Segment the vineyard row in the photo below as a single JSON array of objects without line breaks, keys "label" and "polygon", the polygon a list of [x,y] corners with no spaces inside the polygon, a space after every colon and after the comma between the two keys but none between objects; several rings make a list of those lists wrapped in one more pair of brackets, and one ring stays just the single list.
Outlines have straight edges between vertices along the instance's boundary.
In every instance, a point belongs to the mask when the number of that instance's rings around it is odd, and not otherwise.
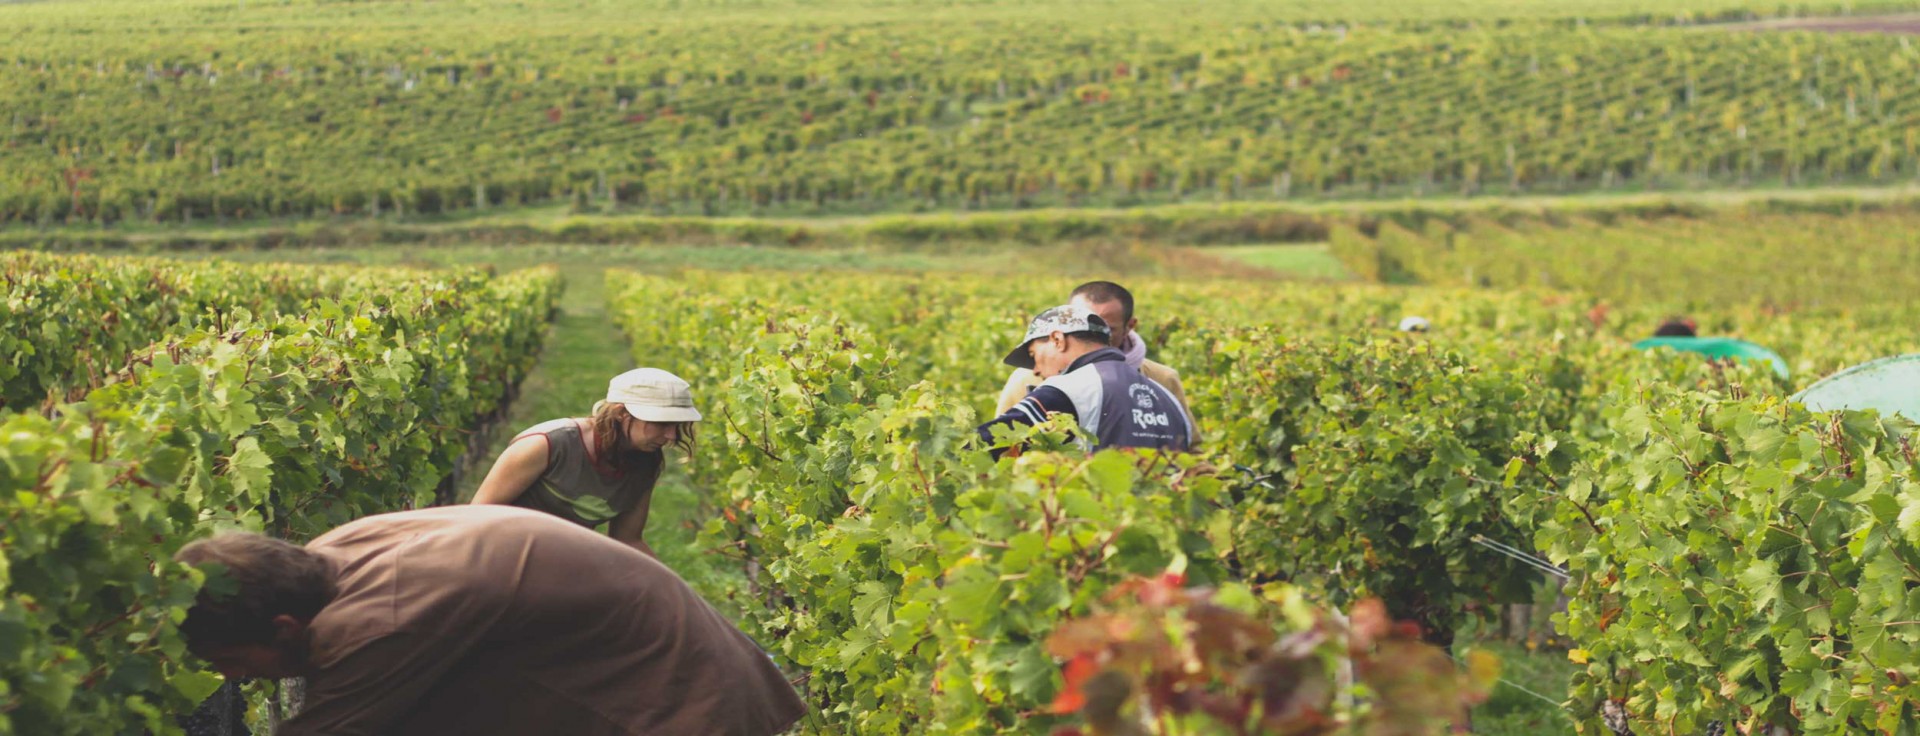
[{"label": "vineyard row", "polygon": [[[689,376],[717,427],[689,472],[710,503],[703,545],[760,573],[709,585],[706,596],[737,608],[746,626],[807,674],[807,697],[832,727],[861,732],[939,723],[955,733],[1036,733],[1061,722],[1047,711],[1063,682],[1041,643],[1127,578],[1177,567],[1193,583],[1267,592],[1294,585],[1335,606],[1378,595],[1395,617],[1418,620],[1438,643],[1494,603],[1526,599],[1538,572],[1473,540],[1506,541],[1572,569],[1567,627],[1586,666],[1574,682],[1573,713],[1592,729],[1615,707],[1646,732],[1699,732],[1710,722],[1786,725],[1804,733],[1855,733],[1905,721],[1913,702],[1912,634],[1883,622],[1909,620],[1920,545],[1897,527],[1920,470],[1897,425],[1858,415],[1816,417],[1783,402],[1766,370],[1633,352],[1607,338],[1580,306],[1466,292],[1317,292],[1321,314],[1285,314],[1275,307],[1303,294],[1264,295],[1235,286],[1144,284],[1143,329],[1157,358],[1182,368],[1207,447],[1197,456],[1078,455],[1037,436],[1035,451],[995,463],[971,443],[973,424],[1002,376],[993,359],[1040,300],[1031,284],[993,285],[933,277],[779,278],[688,273],[678,279],[615,273],[608,290],[639,361]],[[1407,337],[1369,320],[1411,307],[1440,307],[1451,334]],[[699,333],[720,318],[747,331],[722,344]]]},{"label": "vineyard row", "polygon": [[[554,272],[541,270],[494,276],[475,271],[433,274],[368,273],[365,280],[384,283],[287,313],[246,315],[184,327],[134,351],[109,383],[78,401],[0,414],[0,626],[10,655],[0,663],[0,734],[165,733],[220,683],[187,657],[176,627],[199,588],[200,574],[170,561],[179,546],[221,528],[249,528],[297,540],[363,515],[428,503],[469,443],[469,428],[494,412],[537,354],[560,282]],[[111,265],[73,258],[63,268],[112,272]],[[257,277],[296,275],[299,269],[275,268]],[[42,348],[82,349],[77,332],[70,343]],[[236,274],[236,267],[217,266],[209,274]],[[175,297],[152,292],[147,297],[162,304]]]}]

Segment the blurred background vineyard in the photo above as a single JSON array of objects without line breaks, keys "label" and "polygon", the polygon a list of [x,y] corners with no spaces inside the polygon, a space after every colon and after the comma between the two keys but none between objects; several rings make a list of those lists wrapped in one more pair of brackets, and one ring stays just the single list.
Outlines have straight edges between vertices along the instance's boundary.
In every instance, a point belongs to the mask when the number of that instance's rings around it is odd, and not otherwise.
[{"label": "blurred background vineyard", "polygon": [[[556,204],[575,212],[717,215],[830,215],[1075,206],[1881,185],[1911,180],[1920,169],[1920,54],[1905,35],[1800,29],[1799,17],[1897,10],[1911,2],[1810,3],[1485,0],[1454,2],[956,2],[288,2],[177,0],[141,4],[78,0],[5,5],[0,17],[0,223],[37,226],[336,217],[420,217]],[[1860,26],[1900,28],[1897,18]]]},{"label": "blurred background vineyard", "polygon": [[[1920,0],[1208,0],[366,0],[0,0],[0,249],[162,254],[174,260],[16,254],[5,266],[14,339],[1,418],[35,431],[68,400],[112,400],[152,345],[228,339],[230,311],[260,320],[253,341],[360,313],[398,345],[423,328],[445,333],[422,370],[479,375],[462,427],[436,427],[431,449],[324,517],[272,507],[238,510],[297,531],[424,498],[459,498],[513,428],[585,410],[607,376],[642,362],[696,375],[709,407],[790,423],[786,434],[713,428],[696,460],[670,474],[657,501],[661,557],[793,667],[813,671],[809,733],[897,732],[921,719],[967,733],[1044,733],[1058,677],[1035,643],[1125,573],[1159,570],[1174,548],[1146,546],[1084,570],[1070,555],[1011,563],[1004,542],[939,526],[1024,521],[1027,476],[950,449],[999,388],[1005,340],[1082,278],[1117,278],[1135,289],[1153,356],[1181,370],[1221,466],[1336,490],[1342,521],[1383,519],[1426,541],[1413,554],[1336,556],[1351,534],[1269,486],[1201,515],[1133,503],[1177,495],[1166,479],[1142,475],[1100,501],[1127,523],[1193,541],[1194,580],[1261,587],[1260,565],[1336,604],[1413,579],[1448,590],[1456,652],[1499,651],[1507,674],[1473,715],[1476,734],[1599,733],[1609,703],[1645,733],[1796,723],[1807,733],[1858,733],[1877,716],[1920,729],[1920,664],[1858,670],[1846,650],[1812,663],[1776,652],[1790,636],[1845,640],[1816,603],[1872,586],[1798,571],[1767,530],[1786,505],[1677,513],[1705,489],[1737,495],[1866,477],[1865,501],[1803,507],[1834,555],[1842,528],[1873,535],[1887,620],[1920,617],[1920,466],[1856,422],[1785,442],[1731,442],[1795,477],[1721,480],[1623,439],[1654,426],[1744,440],[1790,415],[1777,401],[1850,364],[1920,350],[1911,301],[1920,273]],[[1044,604],[1040,582],[1010,583],[1003,611],[949,589],[960,564],[872,552],[868,530],[914,538],[1018,577],[1052,563],[1087,574],[1073,604]],[[913,502],[914,493],[851,495],[855,451],[919,467],[921,446],[942,493],[994,495],[1010,511],[973,519],[913,506],[871,523],[869,502]],[[1645,566],[1557,500],[1560,480],[1590,483],[1608,528],[1664,534],[1650,549],[1713,549],[1719,556],[1676,577],[1687,590],[1653,604]],[[1786,375],[1629,347],[1669,317],[1777,350]],[[104,546],[132,571],[205,525],[205,510],[183,504],[161,534]],[[1550,555],[1574,575],[1571,610],[1557,585],[1476,540],[1483,521],[1524,554]],[[68,713],[0,687],[0,731]],[[151,654],[103,638],[65,682],[85,683],[93,663]],[[82,683],[98,733],[138,720]],[[760,461],[758,441],[797,457],[839,453],[807,472]],[[766,537],[740,520],[751,506],[806,534]],[[812,395],[856,396],[869,417],[816,412]],[[1873,656],[1910,663],[1920,635],[1900,634]],[[34,624],[53,642],[85,629],[50,614]],[[1702,543],[1687,526],[1725,525],[1727,545]],[[1406,315],[1429,318],[1431,333],[1395,332]],[[172,657],[165,677],[191,679],[194,664]],[[398,391],[380,418],[424,400]],[[714,324],[762,326],[720,341]],[[1700,643],[1695,614],[1723,638]]]}]

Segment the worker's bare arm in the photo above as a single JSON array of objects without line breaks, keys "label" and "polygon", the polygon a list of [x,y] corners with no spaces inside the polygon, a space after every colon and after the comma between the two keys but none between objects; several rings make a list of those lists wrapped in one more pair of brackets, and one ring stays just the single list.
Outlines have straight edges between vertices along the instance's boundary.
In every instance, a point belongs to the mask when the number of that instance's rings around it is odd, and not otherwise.
[{"label": "worker's bare arm", "polygon": [[535,482],[546,469],[548,460],[548,440],[544,434],[531,434],[515,439],[501,454],[476,492],[472,504],[511,504]]},{"label": "worker's bare arm", "polygon": [[646,528],[649,512],[648,506],[643,503],[615,517],[609,526],[608,531],[610,537],[634,547],[644,553],[657,559],[657,555],[644,540],[644,533]]}]

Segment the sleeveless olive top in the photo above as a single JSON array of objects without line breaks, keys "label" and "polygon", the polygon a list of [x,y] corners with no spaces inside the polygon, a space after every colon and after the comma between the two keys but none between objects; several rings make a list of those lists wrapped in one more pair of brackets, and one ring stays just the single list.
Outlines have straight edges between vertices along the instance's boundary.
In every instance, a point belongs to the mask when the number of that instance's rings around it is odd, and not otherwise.
[{"label": "sleeveless olive top", "polygon": [[611,521],[615,516],[648,503],[662,466],[663,453],[649,453],[641,466],[623,474],[596,463],[592,451],[585,442],[585,428],[579,420],[564,418],[538,424],[515,437],[515,443],[533,435],[545,435],[548,447],[546,468],[533,484],[517,497],[512,505],[550,514],[589,528]]}]

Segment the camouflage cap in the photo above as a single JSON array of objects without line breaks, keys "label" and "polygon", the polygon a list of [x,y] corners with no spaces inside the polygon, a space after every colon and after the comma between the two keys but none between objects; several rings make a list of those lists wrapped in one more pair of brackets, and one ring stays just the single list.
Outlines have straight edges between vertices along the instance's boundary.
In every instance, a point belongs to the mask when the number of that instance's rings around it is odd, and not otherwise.
[{"label": "camouflage cap", "polygon": [[1032,342],[1056,332],[1068,334],[1088,332],[1110,335],[1112,331],[1100,316],[1085,308],[1069,304],[1046,309],[1031,321],[1022,342],[1007,355],[1004,361],[1007,365],[1019,368],[1033,369],[1035,365],[1033,358],[1027,349]]}]

